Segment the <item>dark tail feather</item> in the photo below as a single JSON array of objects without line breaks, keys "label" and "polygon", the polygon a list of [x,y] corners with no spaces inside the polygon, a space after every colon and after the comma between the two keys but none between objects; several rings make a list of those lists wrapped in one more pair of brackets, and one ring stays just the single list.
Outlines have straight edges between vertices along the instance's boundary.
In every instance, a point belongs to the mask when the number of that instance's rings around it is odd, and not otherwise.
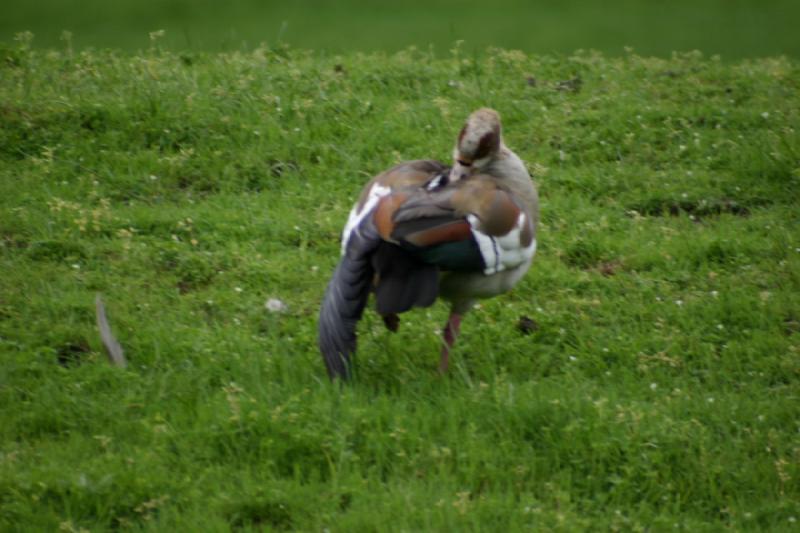
[{"label": "dark tail feather", "polygon": [[437,267],[419,261],[409,253],[398,246],[383,241],[376,249],[371,260],[378,281],[375,293],[376,299],[376,311],[383,316],[404,312],[414,307],[428,307],[434,302],[438,294],[439,288]]},{"label": "dark tail feather", "polygon": [[325,293],[320,312],[318,342],[330,378],[349,379],[351,369],[351,355],[355,352],[357,343],[356,326],[361,317],[368,299],[373,273],[368,257],[362,256],[355,259],[344,255],[334,273]]}]

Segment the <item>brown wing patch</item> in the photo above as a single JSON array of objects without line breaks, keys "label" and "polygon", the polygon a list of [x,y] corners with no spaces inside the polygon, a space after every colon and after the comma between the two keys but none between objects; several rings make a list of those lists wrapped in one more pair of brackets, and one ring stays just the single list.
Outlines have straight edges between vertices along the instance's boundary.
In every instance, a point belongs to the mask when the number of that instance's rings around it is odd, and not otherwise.
[{"label": "brown wing patch", "polygon": [[442,243],[466,240],[470,238],[471,234],[471,229],[470,224],[463,220],[459,220],[449,224],[420,231],[407,235],[404,240],[416,246],[424,247]]},{"label": "brown wing patch", "polygon": [[395,225],[393,219],[395,211],[406,201],[407,195],[400,193],[394,193],[381,199],[378,204],[373,215],[373,219],[379,234],[384,240],[391,241],[391,235],[394,230]]},{"label": "brown wing patch", "polygon": [[487,209],[481,215],[481,219],[484,229],[487,234],[497,236],[504,235],[513,229],[517,222],[519,216],[520,210],[509,194],[504,191],[497,190],[493,196]]},{"label": "brown wing patch", "polygon": [[494,236],[506,235],[515,226],[521,210],[508,192],[498,187],[492,179],[484,176],[475,176],[467,180],[452,197],[452,204],[456,211],[463,216],[473,214],[479,218],[481,232]]}]

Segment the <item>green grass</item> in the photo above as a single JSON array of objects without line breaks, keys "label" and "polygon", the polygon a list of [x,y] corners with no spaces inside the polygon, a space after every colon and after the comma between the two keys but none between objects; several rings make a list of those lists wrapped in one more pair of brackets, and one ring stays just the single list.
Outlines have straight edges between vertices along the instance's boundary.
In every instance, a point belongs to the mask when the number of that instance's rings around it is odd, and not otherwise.
[{"label": "green grass", "polygon": [[379,2],[364,0],[301,0],[291,1],[235,0],[224,2],[205,0],[6,0],[0,23],[0,42],[10,42],[15,34],[25,31],[35,32],[37,46],[60,47],[64,30],[72,33],[70,41],[77,49],[114,47],[134,51],[148,48],[150,32],[165,29],[161,44],[176,50],[226,51],[253,48],[262,43],[287,43],[291,46],[338,53],[349,51],[383,50],[393,52],[414,45],[426,51],[430,45],[441,56],[446,56],[455,41],[463,39],[468,50],[481,50],[490,45],[536,53],[570,53],[577,49],[595,49],[618,56],[629,46],[641,54],[668,57],[674,51],[702,50],[708,54],[720,54],[724,60],[780,55],[800,57],[800,41],[797,37],[800,4],[795,0],[609,0],[497,0],[493,2],[442,0],[408,0],[401,2]]},{"label": "green grass", "polygon": [[[276,47],[228,54],[37,51],[21,46],[6,50],[0,75],[0,530],[300,530],[304,531],[639,530],[661,531],[791,530],[800,518],[798,395],[800,383],[800,100],[798,63],[785,59],[760,59],[727,64],[692,53],[671,58],[528,55],[500,50],[438,58],[423,53],[323,55]],[[357,192],[371,175],[402,159],[446,157],[467,112],[487,104],[503,114],[507,142],[527,161],[539,184],[543,203],[540,248],[532,271],[512,293],[484,303],[466,318],[448,377],[435,375],[445,305],[406,314],[398,334],[390,335],[372,313],[362,322],[358,380],[345,388],[329,384],[315,344],[316,309],[339,252],[338,235]],[[113,327],[130,360],[126,371],[107,365],[94,323],[94,293],[103,293]],[[269,297],[287,302],[287,313],[269,313],[263,305]],[[538,326],[527,336],[516,327],[522,316]]]}]

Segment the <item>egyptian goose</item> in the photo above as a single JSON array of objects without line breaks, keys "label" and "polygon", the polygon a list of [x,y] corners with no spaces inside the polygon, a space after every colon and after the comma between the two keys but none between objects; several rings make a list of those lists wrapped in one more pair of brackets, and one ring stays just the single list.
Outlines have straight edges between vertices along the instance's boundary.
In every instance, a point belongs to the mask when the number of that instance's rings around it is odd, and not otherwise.
[{"label": "egyptian goose", "polygon": [[356,348],[356,326],[363,313],[370,291],[375,293],[376,309],[390,330],[396,331],[399,323],[398,314],[414,307],[428,307],[439,297],[450,302],[451,311],[443,332],[444,341],[439,368],[442,373],[447,370],[450,351],[459,332],[462,317],[477,299],[493,297],[511,289],[528,270],[536,249],[536,231],[538,223],[538,197],[536,189],[521,159],[503,143],[499,113],[489,109],[479,109],[470,115],[460,133],[454,151],[452,168],[436,161],[421,160],[402,163],[374,177],[364,188],[348,219],[342,235],[342,257],[329,283],[322,303],[319,320],[319,345],[330,378],[350,378],[351,358]]}]

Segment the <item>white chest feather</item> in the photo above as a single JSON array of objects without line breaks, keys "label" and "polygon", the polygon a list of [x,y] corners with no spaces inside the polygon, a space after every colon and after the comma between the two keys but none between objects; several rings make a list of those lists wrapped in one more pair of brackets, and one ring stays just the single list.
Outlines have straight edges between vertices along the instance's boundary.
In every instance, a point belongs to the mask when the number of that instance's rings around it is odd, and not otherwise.
[{"label": "white chest feather", "polygon": [[492,236],[485,234],[478,230],[480,220],[474,215],[469,215],[467,219],[472,227],[472,232],[478,245],[485,264],[484,275],[490,275],[510,269],[514,269],[525,263],[530,262],[536,252],[536,238],[532,239],[529,245],[525,246],[521,245],[521,234],[525,225],[529,223],[525,214],[521,212],[515,225],[507,234],[500,236]]}]

